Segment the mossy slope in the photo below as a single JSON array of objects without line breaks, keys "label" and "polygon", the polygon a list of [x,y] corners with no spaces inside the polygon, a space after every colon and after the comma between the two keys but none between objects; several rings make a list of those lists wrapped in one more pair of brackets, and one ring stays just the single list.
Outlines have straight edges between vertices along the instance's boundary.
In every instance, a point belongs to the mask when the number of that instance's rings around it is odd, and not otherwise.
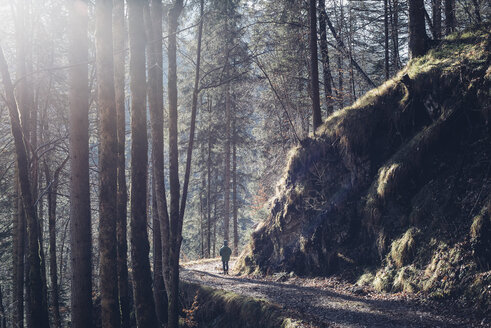
[{"label": "mossy slope", "polygon": [[446,296],[467,297],[484,311],[490,305],[491,227],[490,217],[491,205],[491,121],[490,89],[491,84],[490,49],[490,24],[473,31],[452,35],[425,56],[411,61],[396,77],[368,93],[352,105],[331,115],[316,132],[316,136],[303,141],[302,146],[294,149],[268,216],[253,233],[251,242],[239,261],[239,268],[244,272],[294,271],[298,274],[324,275],[336,272],[351,272],[354,280],[365,271],[362,281],[384,290],[412,292],[425,291],[437,297]]},{"label": "mossy slope", "polygon": [[[254,328],[258,327],[269,328],[291,328],[300,327],[293,320],[285,316],[285,313],[277,306],[266,301],[236,294],[232,292],[210,288],[208,287],[186,282],[181,282],[181,299],[185,306],[192,311],[188,316],[192,316],[192,320],[188,320],[191,326],[213,328]],[[192,304],[194,301],[194,308]]]}]

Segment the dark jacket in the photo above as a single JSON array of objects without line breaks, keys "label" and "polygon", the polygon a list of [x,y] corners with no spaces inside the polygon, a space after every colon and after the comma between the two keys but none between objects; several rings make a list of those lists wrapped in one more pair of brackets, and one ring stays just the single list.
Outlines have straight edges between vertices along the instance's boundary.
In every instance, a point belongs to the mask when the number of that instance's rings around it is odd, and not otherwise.
[{"label": "dark jacket", "polygon": [[220,250],[219,252],[221,257],[222,257],[222,261],[229,261],[232,252],[231,249],[227,246],[223,246]]}]

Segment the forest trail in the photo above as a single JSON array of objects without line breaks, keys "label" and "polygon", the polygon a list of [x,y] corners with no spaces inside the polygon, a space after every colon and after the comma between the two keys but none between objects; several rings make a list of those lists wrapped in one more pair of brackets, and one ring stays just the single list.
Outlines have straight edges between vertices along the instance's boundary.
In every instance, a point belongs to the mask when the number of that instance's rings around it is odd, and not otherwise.
[{"label": "forest trail", "polygon": [[[489,322],[481,321],[462,311],[456,311],[448,304],[428,301],[424,302],[408,295],[380,293],[372,290],[359,288],[334,278],[301,278],[278,274],[264,278],[255,276],[222,275],[220,259],[194,262],[183,265],[181,272],[181,280],[256,298],[264,299],[281,307],[289,317],[300,321],[302,327],[430,327],[478,327],[489,326]],[[235,261],[231,260],[230,267],[234,266]]]}]

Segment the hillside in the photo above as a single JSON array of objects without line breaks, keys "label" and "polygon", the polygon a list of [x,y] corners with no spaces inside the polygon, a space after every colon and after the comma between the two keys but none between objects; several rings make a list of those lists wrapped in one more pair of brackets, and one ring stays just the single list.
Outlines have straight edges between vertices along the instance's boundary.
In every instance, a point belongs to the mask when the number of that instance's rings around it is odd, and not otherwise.
[{"label": "hillside", "polygon": [[250,243],[237,264],[243,273],[293,272],[309,276],[341,274],[360,285],[369,285],[378,290],[409,293],[420,293],[435,298],[457,298],[465,304],[470,304],[487,314],[491,303],[491,171],[490,36],[489,25],[476,30],[450,36],[423,57],[414,59],[392,79],[368,93],[351,106],[333,113],[316,132],[316,136],[303,141],[302,145],[293,150],[284,176],[279,184],[268,216],[253,232]]}]

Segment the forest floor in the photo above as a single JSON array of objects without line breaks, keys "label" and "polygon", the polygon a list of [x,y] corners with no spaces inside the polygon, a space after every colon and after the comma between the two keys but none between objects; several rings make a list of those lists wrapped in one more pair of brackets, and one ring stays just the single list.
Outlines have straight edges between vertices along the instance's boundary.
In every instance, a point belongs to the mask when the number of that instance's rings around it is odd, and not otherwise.
[{"label": "forest floor", "polygon": [[[286,274],[276,274],[264,277],[254,276],[243,276],[235,275],[230,269],[230,275],[224,275],[221,268],[221,261],[217,259],[191,262],[183,264],[181,279],[194,283],[266,300],[281,307],[285,311],[285,315],[298,321],[302,327],[440,327],[491,327],[490,318],[476,318],[471,310],[458,308],[452,302],[432,301],[422,296],[399,293],[395,294],[382,293],[366,288],[361,288],[335,277],[321,278],[302,278]],[[234,267],[234,260],[230,260],[230,268]]]}]

